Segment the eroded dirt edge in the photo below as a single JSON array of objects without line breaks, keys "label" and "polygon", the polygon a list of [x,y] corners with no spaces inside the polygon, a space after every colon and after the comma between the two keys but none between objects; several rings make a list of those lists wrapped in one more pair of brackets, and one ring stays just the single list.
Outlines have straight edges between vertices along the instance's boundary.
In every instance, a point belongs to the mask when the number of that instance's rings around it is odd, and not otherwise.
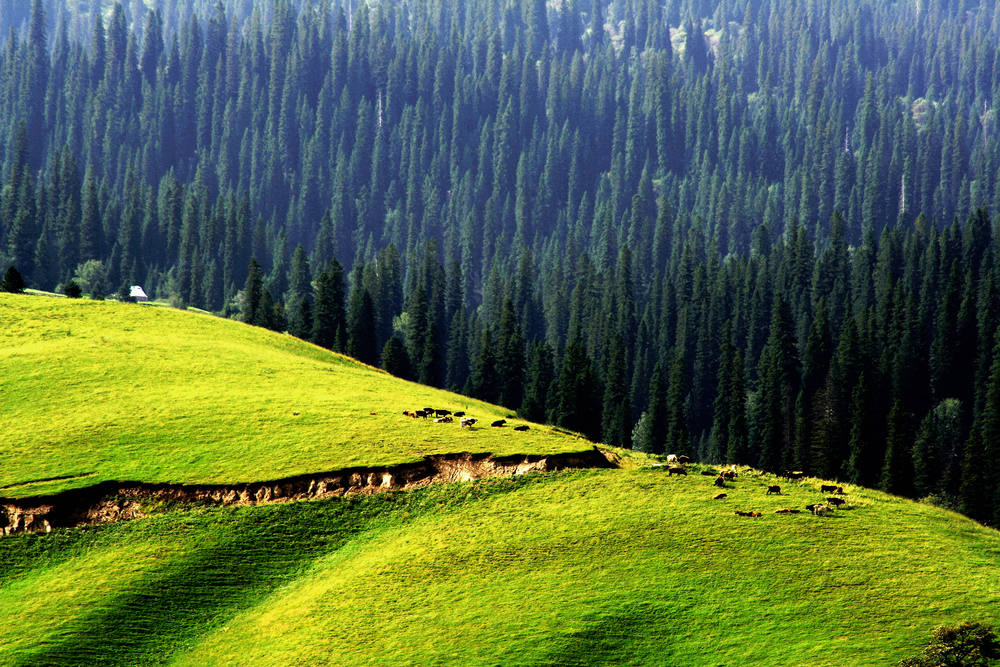
[{"label": "eroded dirt edge", "polygon": [[468,481],[490,477],[510,477],[532,472],[574,469],[616,467],[616,455],[595,448],[586,451],[548,455],[519,455],[496,457],[490,454],[473,454],[467,453],[429,456],[418,462],[393,466],[357,467],[322,473],[301,475],[269,481],[234,484],[183,484],[110,481],[46,496],[23,499],[0,498],[0,534],[43,533],[60,528],[102,524],[143,517],[150,501],[188,502],[214,506],[248,505],[387,491],[393,489],[414,489],[437,483]]}]

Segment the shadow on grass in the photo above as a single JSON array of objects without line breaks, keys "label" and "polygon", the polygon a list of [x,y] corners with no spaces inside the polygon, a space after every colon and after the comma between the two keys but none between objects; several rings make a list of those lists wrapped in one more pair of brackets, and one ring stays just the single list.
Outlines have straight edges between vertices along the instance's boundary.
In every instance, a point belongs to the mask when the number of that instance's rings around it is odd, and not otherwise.
[{"label": "shadow on grass", "polygon": [[140,579],[126,592],[110,599],[108,606],[94,610],[75,623],[61,642],[37,648],[20,660],[25,665],[131,664],[161,662],[175,649],[228,620],[230,616],[293,577],[308,562],[334,550],[363,530],[368,522],[351,510],[335,517],[328,507],[321,517],[315,509],[301,504],[269,507],[264,511],[233,511],[226,521],[220,517],[207,528],[204,547],[196,548],[187,558],[169,563]]},{"label": "shadow on grass", "polygon": [[[652,627],[660,627],[667,610],[655,605],[642,603],[624,607],[615,614],[601,614],[590,621],[585,629],[567,635],[559,648],[550,652],[541,663],[545,664],[572,665],[611,665],[634,664],[637,658],[636,649],[649,635]],[[665,637],[659,636],[659,642],[665,641]]]},{"label": "shadow on grass", "polygon": [[[284,584],[295,579],[314,560],[337,550],[352,538],[372,528],[403,522],[427,512],[445,512],[469,502],[543,482],[543,478],[512,480],[490,480],[452,490],[438,488],[307,502],[212,510],[196,516],[178,512],[179,523],[162,516],[158,521],[168,530],[189,531],[193,522],[198,546],[181,559],[167,562],[129,586],[129,590],[107,599],[107,604],[90,612],[66,627],[58,642],[36,646],[17,657],[17,665],[130,665],[166,662],[171,654],[184,648]],[[135,524],[136,534],[129,536],[127,527],[108,526],[123,531],[121,539],[142,540],[142,532],[156,527]],[[74,551],[72,538],[64,551]]]}]

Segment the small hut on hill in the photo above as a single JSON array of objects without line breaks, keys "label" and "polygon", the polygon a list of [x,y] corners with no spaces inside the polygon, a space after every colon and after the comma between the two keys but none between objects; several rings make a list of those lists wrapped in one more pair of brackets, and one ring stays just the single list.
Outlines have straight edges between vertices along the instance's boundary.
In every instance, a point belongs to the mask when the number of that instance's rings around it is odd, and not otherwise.
[{"label": "small hut on hill", "polygon": [[135,285],[130,286],[130,300],[137,302],[144,302],[148,301],[148,297],[141,286]]}]

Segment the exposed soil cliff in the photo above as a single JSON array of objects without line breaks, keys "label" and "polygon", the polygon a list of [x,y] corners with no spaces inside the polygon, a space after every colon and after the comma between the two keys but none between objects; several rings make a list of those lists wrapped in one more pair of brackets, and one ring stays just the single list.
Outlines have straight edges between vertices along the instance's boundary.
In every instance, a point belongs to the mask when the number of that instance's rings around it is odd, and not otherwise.
[{"label": "exposed soil cliff", "polygon": [[188,502],[220,506],[280,502],[357,493],[373,493],[394,489],[412,489],[436,483],[467,481],[489,477],[515,476],[534,471],[547,471],[571,468],[614,468],[613,457],[595,448],[588,451],[544,456],[524,455],[497,457],[487,454],[462,454],[429,456],[418,462],[396,466],[360,467],[259,482],[219,485],[154,484],[150,483],[109,481],[52,495],[23,499],[0,498],[0,534],[6,535],[29,532],[48,532],[55,528],[102,524],[142,517],[144,501]]}]

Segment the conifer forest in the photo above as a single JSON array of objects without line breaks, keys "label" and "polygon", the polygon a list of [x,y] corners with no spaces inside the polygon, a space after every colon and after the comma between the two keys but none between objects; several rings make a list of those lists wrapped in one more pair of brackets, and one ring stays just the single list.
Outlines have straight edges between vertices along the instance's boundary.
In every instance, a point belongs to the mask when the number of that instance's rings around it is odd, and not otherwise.
[{"label": "conifer forest", "polygon": [[286,332],[426,384],[453,389],[613,445],[848,481],[931,501],[1000,527],[1000,488],[989,475],[1000,461],[1000,6],[984,0],[381,0],[0,0],[0,271],[14,265],[30,288],[63,293],[72,284],[97,297],[140,284],[151,297]]}]

